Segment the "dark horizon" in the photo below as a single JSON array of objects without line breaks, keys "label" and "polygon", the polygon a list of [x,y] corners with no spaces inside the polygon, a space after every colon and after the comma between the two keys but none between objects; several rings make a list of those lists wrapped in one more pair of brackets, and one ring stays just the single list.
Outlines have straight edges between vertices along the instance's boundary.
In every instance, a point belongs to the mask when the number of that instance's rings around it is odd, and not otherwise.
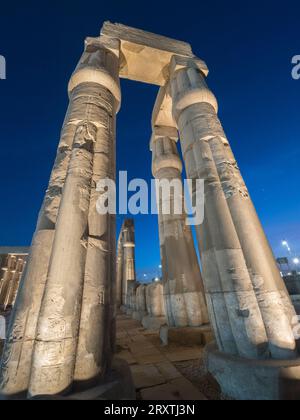
[{"label": "dark horizon", "polygon": [[[294,255],[300,256],[300,213],[299,180],[300,144],[298,140],[300,80],[292,79],[292,57],[300,54],[299,39],[299,26],[300,4],[289,0],[283,7],[270,2],[252,2],[248,5],[222,1],[206,3],[192,2],[179,8],[163,3],[152,2],[150,9],[141,8],[141,2],[131,2],[111,1],[110,6],[92,0],[88,4],[78,1],[45,1],[43,6],[34,0],[12,6],[3,5],[0,18],[0,54],[7,59],[7,80],[0,80],[1,164],[0,168],[2,200],[0,231],[0,246],[29,246],[55,156],[61,127],[68,104],[67,83],[83,51],[83,41],[86,36],[98,36],[103,22],[109,20],[188,42],[192,45],[194,53],[206,62],[210,70],[208,84],[219,100],[220,118],[233,149],[258,213],[276,256],[285,256],[286,252],[280,243],[288,239]],[[150,119],[158,87],[122,80],[122,104],[118,119],[117,142],[118,170],[128,170],[128,178],[151,179],[151,154],[149,150],[151,131]],[[157,216],[134,216],[136,227],[136,256],[138,273],[155,273],[160,263]],[[118,230],[123,219],[118,216]]]}]

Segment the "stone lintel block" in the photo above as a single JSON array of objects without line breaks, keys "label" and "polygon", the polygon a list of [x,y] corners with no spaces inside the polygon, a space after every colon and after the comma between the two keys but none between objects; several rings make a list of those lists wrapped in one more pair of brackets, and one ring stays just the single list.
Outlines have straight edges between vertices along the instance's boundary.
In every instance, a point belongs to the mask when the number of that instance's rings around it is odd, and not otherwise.
[{"label": "stone lintel block", "polygon": [[214,335],[210,325],[198,327],[170,327],[164,324],[160,329],[160,338],[163,345],[173,344],[188,345],[205,345],[211,343],[214,339]]},{"label": "stone lintel block", "polygon": [[261,360],[247,359],[223,353],[218,350],[216,344],[209,344],[206,348],[204,354],[204,360],[207,371],[213,375],[221,387],[223,393],[228,396],[237,400],[300,400],[300,359],[288,360]]},{"label": "stone lintel block", "polygon": [[194,56],[190,44],[134,28],[119,24],[114,24],[109,22],[105,22],[101,30],[101,35],[120,40],[122,61],[120,67],[120,77],[161,86],[164,86],[169,77],[169,64],[174,54],[178,56],[193,58]]}]

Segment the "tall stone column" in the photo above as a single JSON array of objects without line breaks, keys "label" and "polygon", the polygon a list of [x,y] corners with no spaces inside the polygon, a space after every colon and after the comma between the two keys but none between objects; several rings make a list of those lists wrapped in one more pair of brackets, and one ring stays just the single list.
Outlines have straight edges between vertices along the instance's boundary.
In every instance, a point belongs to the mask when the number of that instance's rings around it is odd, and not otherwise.
[{"label": "tall stone column", "polygon": [[123,225],[123,259],[124,263],[123,268],[123,301],[127,307],[128,299],[127,295],[129,282],[133,283],[136,281],[135,258],[135,240],[134,225],[134,221],[130,219],[126,219]]},{"label": "tall stone column", "polygon": [[[29,259],[15,307],[10,333],[1,366],[1,393],[4,398],[16,396],[29,390],[29,395],[58,394],[70,389],[74,381],[88,381],[102,375],[110,357],[113,343],[109,322],[113,322],[114,302],[112,298],[115,279],[115,237],[114,216],[100,216],[96,214],[96,184],[99,179],[109,176],[114,179],[115,169],[115,116],[120,104],[118,42],[88,38],[83,56],[69,84],[70,102],[63,129],[57,157],[40,215]],[[85,368],[82,373],[79,366],[84,358]]]},{"label": "tall stone column", "polygon": [[146,290],[147,286],[144,284],[139,284],[136,290],[136,309],[133,314],[133,318],[136,320],[141,321],[147,314],[146,295]]},{"label": "tall stone column", "polygon": [[194,59],[180,59],[174,56],[171,66],[171,93],[173,101],[173,114],[179,128],[184,159],[189,179],[205,179],[205,219],[203,225],[196,228],[201,255],[208,306],[211,319],[220,350],[226,353],[252,359],[295,359],[298,355],[293,329],[293,325],[295,313],[269,245],[230,147],[217,115],[218,107],[216,98],[208,88],[200,64]]},{"label": "tall stone column", "polygon": [[119,308],[122,306],[123,302],[122,290],[123,284],[123,266],[124,262],[123,241],[123,229],[121,229],[121,231],[119,235],[117,246],[117,267],[116,271],[117,271],[116,277],[116,281],[117,299],[116,297],[117,303],[117,307]]},{"label": "tall stone column", "polygon": [[[153,158],[152,171],[155,178],[159,181],[157,194],[158,194],[159,227],[163,277],[164,293],[168,325],[172,327],[196,327],[208,323],[208,317],[201,274],[190,227],[186,222],[182,180],[181,176],[182,164],[177,149],[176,142],[178,138],[177,130],[173,130],[169,127],[155,127],[151,143]],[[164,181],[169,189],[169,195],[163,197],[163,191],[168,192],[163,186]],[[169,214],[164,212],[164,204],[166,204],[166,210],[170,207]],[[176,202],[181,210],[180,215],[176,209]]]},{"label": "tall stone column", "polygon": [[145,329],[156,330],[160,330],[161,326],[166,324],[166,310],[164,298],[164,288],[162,282],[154,282],[146,285],[146,300],[147,314],[142,320],[142,324]]}]

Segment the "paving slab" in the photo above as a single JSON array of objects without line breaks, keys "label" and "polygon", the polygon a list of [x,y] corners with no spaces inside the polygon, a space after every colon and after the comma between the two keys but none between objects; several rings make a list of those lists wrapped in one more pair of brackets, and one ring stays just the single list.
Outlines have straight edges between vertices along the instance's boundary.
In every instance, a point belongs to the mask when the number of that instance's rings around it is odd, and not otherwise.
[{"label": "paving slab", "polygon": [[137,390],[151,387],[165,383],[166,381],[164,377],[154,365],[135,365],[131,366],[131,370],[135,386]]},{"label": "paving slab", "polygon": [[206,400],[206,397],[192,385],[193,384],[184,378],[180,379],[177,379],[169,383],[141,390],[141,396],[143,400],[154,400],[158,401],[167,400],[179,400],[198,401],[202,401]]},{"label": "paving slab", "polygon": [[182,375],[176,368],[173,364],[168,361],[167,361],[157,364],[156,366],[159,371],[167,381],[168,381],[183,377],[182,376]]},{"label": "paving slab", "polygon": [[164,351],[164,354],[167,359],[172,362],[176,362],[190,360],[194,360],[199,359],[202,355],[202,353],[201,349],[197,348],[190,348],[192,349],[186,348],[188,349],[181,349],[169,351]]},{"label": "paving slab", "polygon": [[120,359],[124,360],[130,365],[137,364],[137,360],[134,357],[131,352],[127,350],[123,350],[123,351],[117,353],[117,357]]}]

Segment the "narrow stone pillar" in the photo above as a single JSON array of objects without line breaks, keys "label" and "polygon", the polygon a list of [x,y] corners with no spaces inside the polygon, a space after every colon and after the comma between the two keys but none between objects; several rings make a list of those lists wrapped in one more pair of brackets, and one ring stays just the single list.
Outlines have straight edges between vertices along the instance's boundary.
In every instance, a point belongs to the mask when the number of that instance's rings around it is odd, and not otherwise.
[{"label": "narrow stone pillar", "polygon": [[118,309],[122,306],[123,302],[122,295],[123,275],[124,252],[123,247],[123,231],[121,228],[121,231],[119,235],[117,249],[117,266],[116,273],[117,271],[116,278],[116,282],[117,298],[116,297],[117,304]]},{"label": "narrow stone pillar", "polygon": [[123,262],[123,301],[126,307],[128,304],[128,293],[127,295],[129,281],[135,283],[136,279],[135,262],[135,240],[134,225],[134,221],[130,219],[124,221],[123,228]]},{"label": "narrow stone pillar", "polygon": [[197,228],[198,239],[201,252],[205,286],[210,316],[215,332],[220,350],[248,358],[294,359],[298,355],[292,327],[295,313],[268,243],[240,173],[217,115],[218,108],[216,99],[205,83],[205,78],[196,60],[173,57],[171,68],[171,93],[173,100],[173,114],[179,128],[184,159],[189,179],[205,179],[205,219],[203,225]]},{"label": "narrow stone pillar", "polygon": [[208,316],[204,294],[203,284],[191,230],[186,221],[182,180],[181,176],[182,164],[177,149],[176,142],[178,138],[177,130],[169,127],[155,127],[151,143],[151,148],[153,155],[152,173],[157,180],[158,212],[163,277],[164,293],[167,320],[170,327],[196,327],[208,323]]},{"label": "narrow stone pillar", "polygon": [[146,286],[145,284],[141,284],[137,287],[136,292],[136,309],[132,315],[135,320],[142,321],[142,320],[147,314],[146,295]]},{"label": "narrow stone pillar", "polygon": [[147,314],[142,320],[142,324],[144,328],[152,330],[159,330],[162,325],[166,324],[166,310],[164,298],[164,288],[162,282],[154,282],[146,285],[146,298]]},{"label": "narrow stone pillar", "polygon": [[127,298],[126,313],[131,316],[136,310],[137,297],[136,294],[139,283],[135,281],[128,281],[127,286]]}]

